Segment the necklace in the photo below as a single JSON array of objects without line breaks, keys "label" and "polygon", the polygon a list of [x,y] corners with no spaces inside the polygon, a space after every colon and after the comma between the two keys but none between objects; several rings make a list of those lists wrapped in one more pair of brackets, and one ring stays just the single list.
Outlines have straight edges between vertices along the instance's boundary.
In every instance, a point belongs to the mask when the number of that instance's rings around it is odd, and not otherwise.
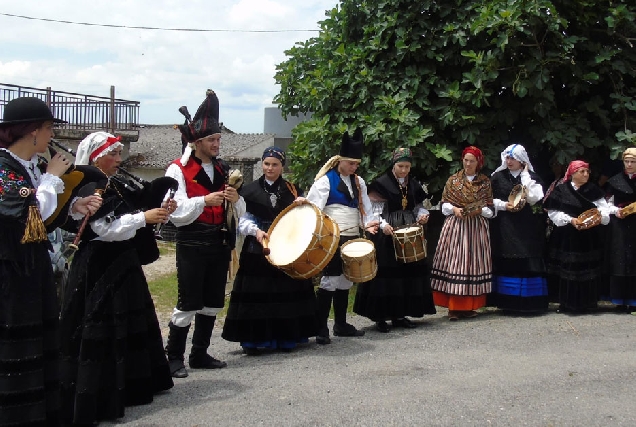
[{"label": "necklace", "polygon": [[406,183],[403,185],[398,182],[398,186],[400,190],[400,192],[402,196],[401,205],[402,203],[402,210],[406,210],[408,203],[407,197],[408,189]]},{"label": "necklace", "polygon": [[262,187],[265,192],[269,195],[270,202],[272,206],[272,208],[276,208],[278,200],[280,197],[280,186],[277,188],[275,192],[271,192],[267,190],[266,186],[267,186],[266,182],[263,182],[263,186]]}]

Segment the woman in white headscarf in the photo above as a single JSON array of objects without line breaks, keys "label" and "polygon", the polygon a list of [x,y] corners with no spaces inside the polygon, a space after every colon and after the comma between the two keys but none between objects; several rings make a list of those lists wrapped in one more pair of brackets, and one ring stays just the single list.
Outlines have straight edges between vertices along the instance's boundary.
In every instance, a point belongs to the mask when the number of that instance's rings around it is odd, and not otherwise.
[{"label": "woman in white headscarf", "polygon": [[[491,237],[493,268],[493,300],[500,309],[512,312],[539,312],[548,309],[548,294],[545,267],[543,256],[544,246],[544,221],[543,214],[533,212],[533,206],[543,199],[544,194],[541,180],[535,172],[524,146],[512,143],[501,152],[501,165],[491,176],[494,203],[497,214],[491,221]],[[525,205],[518,211],[508,199],[513,187],[519,184],[526,188],[526,197],[520,202]]]},{"label": "woman in white headscarf", "polygon": [[636,147],[629,147],[622,155],[624,170],[607,181],[606,188],[607,195],[611,197],[610,213],[614,215],[610,220],[610,231],[606,242],[605,263],[605,268],[608,278],[602,282],[605,286],[602,292],[602,299],[608,300],[617,305],[617,309],[630,313],[636,310],[636,213],[634,207],[636,203]]},{"label": "woman in white headscarf", "polygon": [[[75,164],[92,164],[104,172],[104,181],[97,186],[104,190],[102,208],[89,218],[72,263],[60,318],[62,370],[61,379],[62,405],[62,422],[75,425],[92,425],[100,420],[123,417],[125,406],[151,403],[155,393],[171,388],[173,384],[153,303],[142,268],[143,257],[157,247],[153,238],[150,242],[139,237],[144,235],[146,225],[165,222],[177,205],[173,202],[164,207],[150,209],[140,208],[139,201],[146,197],[146,191],[134,191],[130,185],[115,177],[120,163],[123,145],[118,138],[105,132],[98,132],[88,135],[79,145]],[[164,189],[160,199],[167,193]]]}]

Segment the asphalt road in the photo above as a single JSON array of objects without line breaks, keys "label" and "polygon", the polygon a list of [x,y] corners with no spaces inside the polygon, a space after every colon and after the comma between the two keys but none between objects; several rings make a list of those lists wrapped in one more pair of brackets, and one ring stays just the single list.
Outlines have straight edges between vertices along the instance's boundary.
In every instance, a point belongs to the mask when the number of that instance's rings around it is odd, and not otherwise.
[{"label": "asphalt road", "polygon": [[115,424],[133,426],[337,426],[471,425],[488,426],[636,426],[636,316],[618,314],[608,308],[595,314],[571,315],[556,313],[553,308],[545,315],[530,317],[505,316],[495,309],[482,313],[478,318],[449,322],[442,308],[437,315],[416,320],[419,328],[411,330],[397,329],[387,334],[378,333],[368,319],[353,316],[351,322],[367,331],[362,338],[333,338],[331,345],[319,346],[312,341],[290,353],[275,352],[256,356],[244,356],[237,343],[229,343],[220,338],[220,326],[213,333],[211,354],[228,362],[228,368],[216,371],[191,370],[188,379],[177,380],[174,389],[157,396],[151,405],[127,408],[125,417]]}]

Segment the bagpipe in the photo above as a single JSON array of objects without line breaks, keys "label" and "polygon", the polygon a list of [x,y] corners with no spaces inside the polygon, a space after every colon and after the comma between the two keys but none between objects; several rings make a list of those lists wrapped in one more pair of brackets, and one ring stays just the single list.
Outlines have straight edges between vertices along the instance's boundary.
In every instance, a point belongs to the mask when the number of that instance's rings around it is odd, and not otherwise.
[{"label": "bagpipe", "polygon": [[[106,217],[106,221],[112,221],[127,213],[140,212],[147,210],[162,207],[166,194],[173,197],[178,187],[178,182],[170,177],[160,177],[150,181],[146,180],[131,173],[122,167],[118,167],[118,174],[108,177],[96,166],[80,165],[71,167],[62,178],[65,183],[65,189],[63,194],[58,195],[58,208],[54,219],[49,218],[52,230],[58,226],[68,231],[77,233],[74,243],[77,247],[83,234],[84,228],[90,219],[86,216],[79,225],[76,221],[68,221],[68,211],[71,201],[76,197],[84,197],[94,194],[104,195],[104,201],[101,208],[90,218],[95,219]],[[159,258],[159,252],[155,240],[155,224],[149,224],[137,231],[133,242],[138,251],[142,264],[150,263]],[[51,140],[52,144],[72,155],[76,155],[74,151],[55,140]],[[59,199],[64,200],[63,206],[59,206]],[[72,175],[65,179],[65,175]],[[75,177],[70,179],[74,173]]]},{"label": "bagpipe", "polygon": [[[44,222],[48,234],[58,228],[71,232],[76,232],[77,225],[75,221],[70,220],[69,214],[69,210],[74,199],[79,196],[79,190],[88,184],[107,180],[106,176],[101,170],[96,167],[88,165],[78,165],[71,164],[67,171],[60,178],[64,184],[64,193],[58,194],[57,201],[57,207],[53,214]],[[51,144],[53,144],[74,156],[74,152],[62,145],[57,141],[51,139]],[[44,157],[40,156],[40,169],[45,173],[48,160]],[[55,156],[57,152],[50,144],[48,148],[51,157]]]}]

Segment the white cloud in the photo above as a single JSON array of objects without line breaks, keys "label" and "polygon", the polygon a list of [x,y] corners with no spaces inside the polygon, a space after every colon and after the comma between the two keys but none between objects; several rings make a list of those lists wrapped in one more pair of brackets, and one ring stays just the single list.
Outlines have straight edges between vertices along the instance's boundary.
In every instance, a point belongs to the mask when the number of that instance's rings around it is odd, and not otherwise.
[{"label": "white cloud", "polygon": [[[180,122],[181,118],[176,109],[185,104],[194,112],[203,99],[206,88],[214,89],[219,96],[221,120],[231,129],[242,132],[262,132],[264,107],[269,105],[278,91],[274,81],[275,65],[285,60],[284,50],[293,46],[295,42],[315,36],[315,32],[251,33],[239,32],[181,32],[108,28],[46,22],[0,16],[0,45],[4,46],[0,66],[0,82],[38,87],[50,86],[57,90],[107,96],[111,85],[116,86],[116,97],[141,101],[141,120],[147,123],[165,123]],[[72,21],[123,25],[171,28],[247,30],[280,29],[318,29],[317,22],[324,19],[324,11],[335,6],[338,0],[239,0],[191,0],[187,2],[172,0],[95,0],[88,2],[81,0],[50,0],[46,2],[0,0],[0,11],[12,14]]]}]

